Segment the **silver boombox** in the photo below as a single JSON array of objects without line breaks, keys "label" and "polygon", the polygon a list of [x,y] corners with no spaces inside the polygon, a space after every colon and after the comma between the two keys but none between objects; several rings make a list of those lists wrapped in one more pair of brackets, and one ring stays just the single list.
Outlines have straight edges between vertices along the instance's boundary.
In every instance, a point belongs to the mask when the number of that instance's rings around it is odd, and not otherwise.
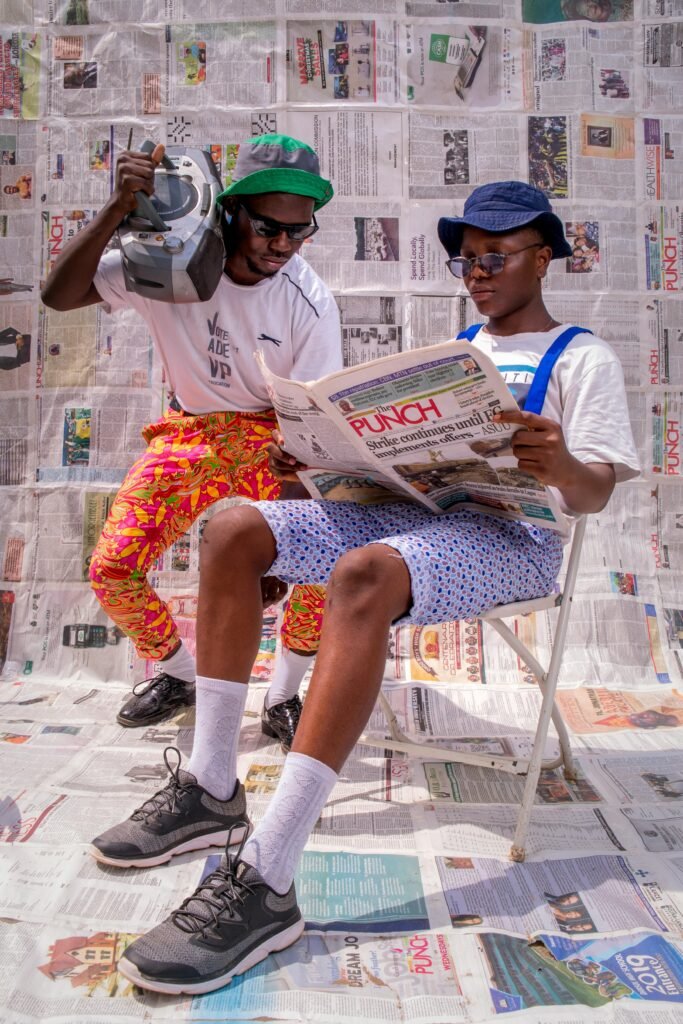
[{"label": "silver boombox", "polygon": [[[138,207],[124,219],[118,230],[126,288],[149,299],[173,303],[207,301],[215,292],[222,274],[225,256],[221,225],[221,212],[216,205],[216,199],[223,188],[212,157],[203,150],[181,146],[170,146],[155,173],[153,197],[137,192]],[[140,147],[143,152],[152,153],[155,143],[147,141]]]}]

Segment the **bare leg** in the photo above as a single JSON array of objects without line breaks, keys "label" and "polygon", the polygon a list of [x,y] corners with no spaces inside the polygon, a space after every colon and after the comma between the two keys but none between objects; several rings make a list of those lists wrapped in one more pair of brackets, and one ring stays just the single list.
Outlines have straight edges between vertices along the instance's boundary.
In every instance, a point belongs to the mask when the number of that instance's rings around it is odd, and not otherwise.
[{"label": "bare leg", "polygon": [[204,530],[200,552],[200,578],[197,626],[197,673],[202,676],[247,683],[257,654],[261,635],[263,605],[260,582],[274,560],[276,552],[274,538],[263,517],[254,509],[239,507],[214,517]]},{"label": "bare leg", "polygon": [[392,622],[406,614],[411,604],[410,576],[404,561],[394,549],[379,543],[346,553],[340,558],[330,578],[320,648],[292,750],[318,760],[338,773],[368,721],[377,697],[384,671],[388,633]]}]

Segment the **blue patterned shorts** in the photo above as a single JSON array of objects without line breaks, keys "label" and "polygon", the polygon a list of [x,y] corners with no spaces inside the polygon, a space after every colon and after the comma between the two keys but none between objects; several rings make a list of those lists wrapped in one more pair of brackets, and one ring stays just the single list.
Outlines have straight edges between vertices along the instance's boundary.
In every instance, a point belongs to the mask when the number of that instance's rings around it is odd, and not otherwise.
[{"label": "blue patterned shorts", "polygon": [[428,624],[472,617],[495,605],[544,596],[551,592],[562,563],[563,543],[558,533],[475,511],[459,511],[436,516],[420,506],[409,504],[360,505],[350,502],[306,500],[257,502],[252,505],[263,515],[276,540],[277,556],[268,572],[289,583],[326,584],[337,561],[347,551],[379,542],[398,551],[406,564],[411,578],[412,607],[402,622]]}]

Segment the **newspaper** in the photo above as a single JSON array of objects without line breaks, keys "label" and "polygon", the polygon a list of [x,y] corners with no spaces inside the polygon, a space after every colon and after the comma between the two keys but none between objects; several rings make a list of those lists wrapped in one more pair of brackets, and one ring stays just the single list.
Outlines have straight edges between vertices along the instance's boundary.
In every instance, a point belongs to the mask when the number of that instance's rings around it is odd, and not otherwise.
[{"label": "newspaper", "polygon": [[633,54],[632,49],[633,30],[631,25],[613,26],[608,29],[596,29],[584,21],[526,31],[523,51],[527,59],[525,70],[525,94],[528,106],[546,113],[562,113],[569,107],[630,115],[635,110]]},{"label": "newspaper", "polygon": [[406,25],[407,78],[407,102],[435,106],[519,109],[522,91],[521,64],[512,57],[521,45],[520,29],[506,27],[426,22]]},{"label": "newspaper", "polygon": [[286,26],[287,38],[286,63],[288,101],[296,103],[314,103],[327,102],[357,104],[369,103],[392,104],[398,99],[398,24],[388,19],[381,20],[357,20],[289,21]]},{"label": "newspaper", "polygon": [[[641,44],[643,86],[644,90],[643,103],[643,110],[671,110],[676,108],[680,82],[680,69],[683,63],[682,53],[683,37],[683,21],[671,22],[662,22],[655,24],[645,24],[641,26]],[[683,13],[676,10],[677,15]]]},{"label": "newspaper", "polygon": [[496,411],[516,409],[516,404],[494,364],[466,341],[455,341],[393,356],[332,374],[315,383],[306,384],[279,378],[270,372],[261,353],[258,360],[272,396],[287,451],[310,469],[300,477],[314,496],[368,503],[385,500],[413,500],[437,514],[459,507],[477,508],[515,519],[523,519],[567,534],[568,524],[549,490],[518,468],[509,443],[514,431],[507,425],[492,422]]},{"label": "newspaper", "polygon": [[677,198],[683,191],[683,168],[681,147],[683,124],[679,118],[662,116],[660,117],[643,117],[642,122],[642,133],[639,150],[640,162],[640,178],[642,185],[641,196],[648,200],[668,200]]}]

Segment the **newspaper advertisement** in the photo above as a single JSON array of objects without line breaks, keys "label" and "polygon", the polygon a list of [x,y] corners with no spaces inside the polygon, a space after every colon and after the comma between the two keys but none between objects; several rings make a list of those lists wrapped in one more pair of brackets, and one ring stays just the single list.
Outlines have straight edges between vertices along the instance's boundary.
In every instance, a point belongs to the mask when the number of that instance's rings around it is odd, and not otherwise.
[{"label": "newspaper advertisement", "polygon": [[641,210],[642,236],[644,240],[644,287],[648,290],[668,292],[680,292],[683,288],[683,208],[678,206],[648,205]]},{"label": "newspaper advertisement", "polygon": [[683,299],[671,298],[665,300],[652,297],[644,300],[640,307],[640,331],[643,343],[640,349],[641,371],[641,383],[654,387],[673,386],[683,386]]},{"label": "newspaper advertisement", "polygon": [[674,117],[643,117],[641,122],[639,146],[641,195],[645,200],[671,200],[681,195],[683,189],[683,119]]},{"label": "newspaper advertisement", "polygon": [[445,22],[424,22],[406,25],[407,80],[406,97],[408,102],[434,106],[519,109],[522,95],[522,64],[512,56],[521,47],[521,34],[519,29]]},{"label": "newspaper advertisement", "polygon": [[475,184],[520,177],[520,124],[519,119],[487,111],[487,133],[480,132],[480,115],[469,114],[466,110],[455,115],[410,109],[408,122],[409,166],[409,195],[410,199],[466,199]]},{"label": "newspaper advertisement", "polygon": [[525,93],[528,107],[549,113],[562,112],[568,108],[601,111],[609,113],[630,114],[634,112],[634,84],[632,42],[632,26],[614,27],[607,30],[596,30],[585,23],[578,22],[559,27],[555,26],[526,32],[524,52],[528,58],[525,70]]},{"label": "newspaper advertisement", "polygon": [[403,114],[396,112],[388,111],[342,110],[292,110],[287,112],[285,119],[288,133],[314,147],[319,159],[321,174],[331,181],[337,197],[355,196],[359,197],[395,195],[402,193],[403,159]]},{"label": "newspaper advertisement", "polygon": [[399,51],[398,24],[390,20],[350,20],[287,21],[287,46],[286,55],[287,99],[294,103],[347,102],[354,105],[366,103],[393,104],[398,100],[398,56]]},{"label": "newspaper advertisement", "polygon": [[[40,33],[3,30],[0,34],[0,51],[2,63],[2,116],[8,118],[34,120],[42,114],[40,69],[41,65],[41,51],[46,40]],[[25,16],[16,23],[26,25],[31,23],[31,13],[25,12]],[[9,13],[3,17],[3,22],[11,24]]]},{"label": "newspaper advertisement", "polygon": [[678,109],[677,99],[680,89],[681,68],[683,64],[683,21],[663,21],[656,24],[645,24],[641,25],[642,39],[642,48],[643,110],[673,110]]},{"label": "newspaper advertisement", "polygon": [[455,341],[379,360],[329,375],[313,385],[284,380],[269,372],[261,355],[260,364],[272,395],[287,451],[307,466],[327,471],[312,477],[317,495],[336,500],[340,491],[349,491],[347,499],[353,500],[353,481],[348,489],[344,486],[343,473],[361,478],[361,489],[368,476],[384,490],[419,502],[435,514],[459,507],[473,507],[567,532],[568,526],[550,491],[519,469],[510,448],[511,427],[493,421],[497,412],[517,407],[494,363],[465,341]]}]

